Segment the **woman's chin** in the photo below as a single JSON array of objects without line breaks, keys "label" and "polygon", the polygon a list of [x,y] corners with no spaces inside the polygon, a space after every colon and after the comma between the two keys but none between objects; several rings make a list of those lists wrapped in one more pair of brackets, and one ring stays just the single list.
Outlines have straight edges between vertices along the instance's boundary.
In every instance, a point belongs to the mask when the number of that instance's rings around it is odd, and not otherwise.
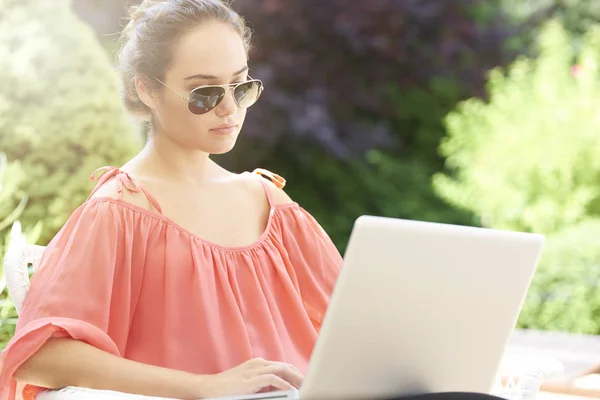
[{"label": "woman's chin", "polygon": [[187,148],[201,151],[205,153],[218,155],[230,152],[234,148],[238,136],[236,131],[234,134],[222,134],[216,135],[204,132],[203,134],[190,138],[186,138],[187,140],[180,142]]},{"label": "woman's chin", "polygon": [[236,142],[235,140],[219,143],[212,143],[200,147],[197,149],[206,153],[211,154],[218,155],[227,153],[231,151],[234,147]]},{"label": "woman's chin", "polygon": [[226,149],[222,149],[213,151],[209,151],[206,153],[213,155],[220,155],[225,154],[229,152],[233,149],[233,146]]}]

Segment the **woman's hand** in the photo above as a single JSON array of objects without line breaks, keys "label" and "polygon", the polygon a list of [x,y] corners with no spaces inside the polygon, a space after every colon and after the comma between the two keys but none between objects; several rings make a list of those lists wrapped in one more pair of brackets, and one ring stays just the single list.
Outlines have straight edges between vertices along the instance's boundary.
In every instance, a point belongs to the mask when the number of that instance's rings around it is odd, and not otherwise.
[{"label": "woman's hand", "polygon": [[108,353],[81,341],[69,338],[51,338],[16,370],[15,378],[22,382],[51,389],[58,389],[68,386],[74,386],[165,398],[190,399],[221,397],[236,395],[253,394],[259,392],[299,388],[303,380],[301,373],[294,367],[285,363],[254,359],[221,373],[212,375],[200,375],[188,372],[145,364]]},{"label": "woman's hand", "polygon": [[294,366],[285,363],[268,361],[261,358],[255,358],[226,371],[213,375],[205,375],[202,384],[202,397],[206,398],[227,396],[252,394],[269,391],[299,389],[303,381],[303,376]]}]

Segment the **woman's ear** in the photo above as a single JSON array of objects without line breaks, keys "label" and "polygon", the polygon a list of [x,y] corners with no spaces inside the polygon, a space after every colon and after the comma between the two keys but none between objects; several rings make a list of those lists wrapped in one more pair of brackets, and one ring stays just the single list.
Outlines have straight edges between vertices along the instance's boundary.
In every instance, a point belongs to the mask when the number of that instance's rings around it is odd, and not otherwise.
[{"label": "woman's ear", "polygon": [[155,110],[156,100],[156,91],[148,84],[147,79],[142,77],[136,76],[135,80],[135,84],[136,90],[141,101],[148,107]]}]

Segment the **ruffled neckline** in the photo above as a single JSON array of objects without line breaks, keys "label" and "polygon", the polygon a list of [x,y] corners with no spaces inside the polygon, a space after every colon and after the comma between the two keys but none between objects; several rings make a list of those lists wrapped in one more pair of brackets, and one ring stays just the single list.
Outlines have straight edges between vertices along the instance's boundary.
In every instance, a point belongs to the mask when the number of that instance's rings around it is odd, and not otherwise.
[{"label": "ruffled neckline", "polygon": [[280,214],[282,210],[289,209],[300,209],[299,203],[294,202],[272,205],[269,214],[266,226],[261,235],[253,242],[247,245],[239,246],[224,246],[203,238],[191,232],[167,216],[122,200],[109,197],[94,197],[85,202],[90,204],[97,203],[111,203],[115,205],[129,209],[135,212],[154,219],[169,226],[185,235],[194,241],[218,250],[224,252],[241,252],[251,250],[264,245],[269,239],[272,232],[275,218],[281,218]]}]

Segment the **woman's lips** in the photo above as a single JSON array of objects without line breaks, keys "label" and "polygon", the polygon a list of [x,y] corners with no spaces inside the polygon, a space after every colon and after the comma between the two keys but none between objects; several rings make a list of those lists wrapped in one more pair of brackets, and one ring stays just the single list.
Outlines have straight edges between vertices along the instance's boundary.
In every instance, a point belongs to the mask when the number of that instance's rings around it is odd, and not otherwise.
[{"label": "woman's lips", "polygon": [[228,125],[222,125],[218,127],[210,129],[210,131],[218,135],[229,135],[234,133],[238,125],[234,124],[230,124]]}]

